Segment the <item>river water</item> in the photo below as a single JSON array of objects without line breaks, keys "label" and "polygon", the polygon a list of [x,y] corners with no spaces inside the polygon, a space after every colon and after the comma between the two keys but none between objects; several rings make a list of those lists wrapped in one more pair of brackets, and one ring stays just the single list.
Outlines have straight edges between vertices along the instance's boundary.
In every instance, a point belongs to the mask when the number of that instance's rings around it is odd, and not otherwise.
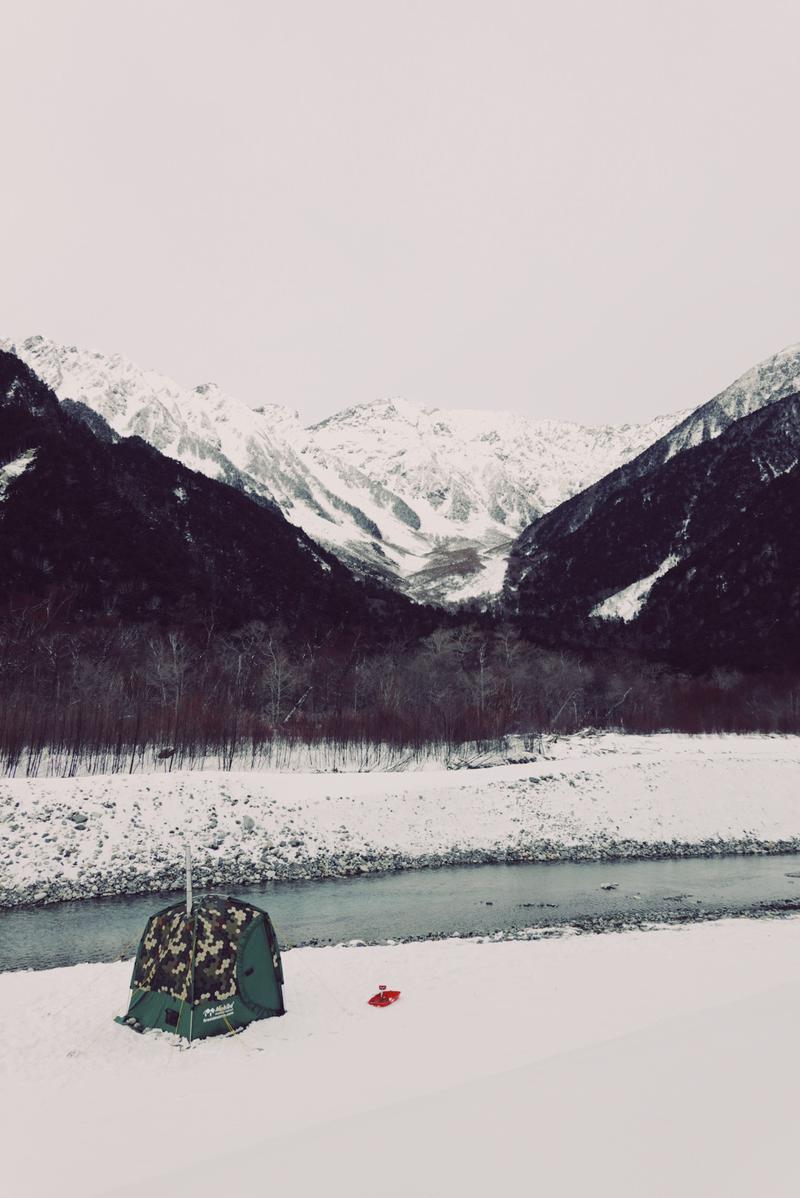
[{"label": "river water", "polygon": [[[613,863],[534,863],[453,867],[334,879],[272,883],[235,889],[236,896],[268,909],[283,947],[359,940],[374,942],[456,934],[521,933],[525,928],[570,924],[602,928],[625,922],[705,918],[730,914],[758,913],[800,902],[800,855],[784,855],[628,861]],[[88,900],[0,912],[0,969],[40,969],[89,961],[109,961],[134,955],[147,916],[176,897],[152,895]]]}]

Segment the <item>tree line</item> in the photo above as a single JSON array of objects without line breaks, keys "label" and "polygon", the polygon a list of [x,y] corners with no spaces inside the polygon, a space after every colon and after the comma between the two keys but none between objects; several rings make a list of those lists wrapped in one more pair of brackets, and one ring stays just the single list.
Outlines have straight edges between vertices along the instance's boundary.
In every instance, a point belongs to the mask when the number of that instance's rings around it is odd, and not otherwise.
[{"label": "tree line", "polygon": [[526,640],[511,627],[481,622],[437,630],[422,638],[389,640],[380,648],[362,645],[358,634],[332,632],[319,643],[304,640],[279,623],[251,622],[234,632],[209,624],[170,628],[103,622],[73,627],[38,608],[7,617],[0,636],[0,769],[4,774],[139,769],[156,760],[171,769],[208,761],[225,768],[279,763],[288,746],[323,746],[348,752],[341,760],[379,765],[382,750],[393,750],[392,761],[423,753],[499,749],[508,735],[567,734],[587,728],[619,730],[632,733],[800,732],[800,681],[796,675],[750,674],[717,670],[698,677],[624,655],[586,655],[544,648]]}]

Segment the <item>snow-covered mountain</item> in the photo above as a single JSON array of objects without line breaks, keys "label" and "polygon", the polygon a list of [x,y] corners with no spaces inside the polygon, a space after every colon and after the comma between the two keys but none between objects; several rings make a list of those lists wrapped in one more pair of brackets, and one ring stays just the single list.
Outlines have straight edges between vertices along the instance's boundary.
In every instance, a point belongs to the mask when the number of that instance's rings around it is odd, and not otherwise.
[{"label": "snow-covered mountain", "polygon": [[311,644],[340,631],[380,644],[390,636],[428,631],[433,622],[431,613],[389,589],[359,582],[334,556],[326,553],[270,503],[252,501],[235,488],[191,470],[174,458],[159,453],[139,438],[119,438],[92,412],[93,428],[14,355],[0,350],[0,602],[7,613],[34,610],[39,602],[74,627],[101,621],[235,628],[254,620],[300,629]]},{"label": "snow-covered mountain", "polygon": [[666,460],[684,449],[715,438],[725,431],[732,423],[768,405],[800,391],[800,344],[795,344],[780,351],[751,368],[711,400],[692,411],[653,445],[650,461],[657,459]]},{"label": "snow-covered mountain", "polygon": [[531,637],[549,643],[626,648],[697,667],[722,664],[748,668],[784,668],[797,662],[800,580],[797,529],[800,513],[800,345],[784,351],[754,368],[639,456],[536,521],[518,539],[511,552],[505,590],[505,603]]},{"label": "snow-covered mountain", "polygon": [[347,409],[314,426],[304,427],[298,415],[282,405],[269,404],[253,409],[208,383],[190,389],[120,357],[64,346],[37,335],[21,342],[0,341],[0,347],[16,352],[63,400],[71,399],[100,414],[120,436],[136,435],[193,469],[274,502],[292,522],[358,572],[381,578],[419,599],[451,601],[500,591],[511,542],[531,521],[645,449],[673,427],[683,414],[661,417],[646,424],[590,428],[566,422],[530,420],[513,413],[423,408],[401,400],[379,401]]},{"label": "snow-covered mountain", "polygon": [[458,525],[507,531],[524,525],[641,451],[676,424],[682,414],[661,417],[642,425],[588,427],[568,422],[530,420],[516,413],[460,409],[426,409],[401,400],[381,401],[350,408],[310,428],[305,449],[317,462],[346,462],[424,511],[426,527],[447,533]]},{"label": "snow-covered mountain", "polygon": [[525,570],[524,558],[540,544],[576,531],[589,519],[597,506],[603,504],[611,497],[623,496],[632,483],[644,478],[681,452],[717,438],[736,422],[761,409],[800,391],[800,343],[782,350],[753,367],[709,401],[686,414],[647,448],[592,484],[556,506],[544,518],[533,523],[521,534],[514,548],[512,565],[507,580],[507,588],[513,591],[517,583],[520,570]]},{"label": "snow-covered mountain", "polygon": [[289,520],[360,572],[393,581],[406,557],[423,557],[429,547],[413,530],[413,518],[396,515],[397,497],[382,494],[380,487],[360,489],[367,508],[356,506],[349,498],[350,487],[338,475],[318,469],[298,451],[294,443],[302,429],[296,414],[278,405],[266,405],[254,410],[209,383],[189,389],[162,375],[139,367],[123,358],[59,345],[36,335],[20,343],[0,342],[0,347],[18,354],[62,400],[73,400],[100,414],[120,437],[138,436],[163,453],[208,476],[226,482],[260,498],[271,500]]}]

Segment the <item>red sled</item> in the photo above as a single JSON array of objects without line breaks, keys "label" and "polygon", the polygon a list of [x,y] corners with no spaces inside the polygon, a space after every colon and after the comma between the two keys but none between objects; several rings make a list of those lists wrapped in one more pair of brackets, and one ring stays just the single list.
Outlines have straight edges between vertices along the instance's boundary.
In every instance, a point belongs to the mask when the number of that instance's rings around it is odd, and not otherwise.
[{"label": "red sled", "polygon": [[386,986],[379,986],[379,992],[371,997],[368,1001],[369,1005],[376,1007],[386,1007],[394,1003],[399,999],[401,992],[399,991],[387,990]]}]

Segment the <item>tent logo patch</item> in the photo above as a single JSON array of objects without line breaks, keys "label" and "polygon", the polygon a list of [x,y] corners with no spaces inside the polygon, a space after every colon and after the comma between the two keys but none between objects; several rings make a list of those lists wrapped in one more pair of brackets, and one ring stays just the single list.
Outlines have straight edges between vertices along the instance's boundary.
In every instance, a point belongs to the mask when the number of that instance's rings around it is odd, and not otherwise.
[{"label": "tent logo patch", "polygon": [[203,1012],[203,1023],[211,1022],[216,1020],[228,1018],[233,1014],[234,1006],[233,1002],[219,1004],[215,1006],[205,1008]]}]

